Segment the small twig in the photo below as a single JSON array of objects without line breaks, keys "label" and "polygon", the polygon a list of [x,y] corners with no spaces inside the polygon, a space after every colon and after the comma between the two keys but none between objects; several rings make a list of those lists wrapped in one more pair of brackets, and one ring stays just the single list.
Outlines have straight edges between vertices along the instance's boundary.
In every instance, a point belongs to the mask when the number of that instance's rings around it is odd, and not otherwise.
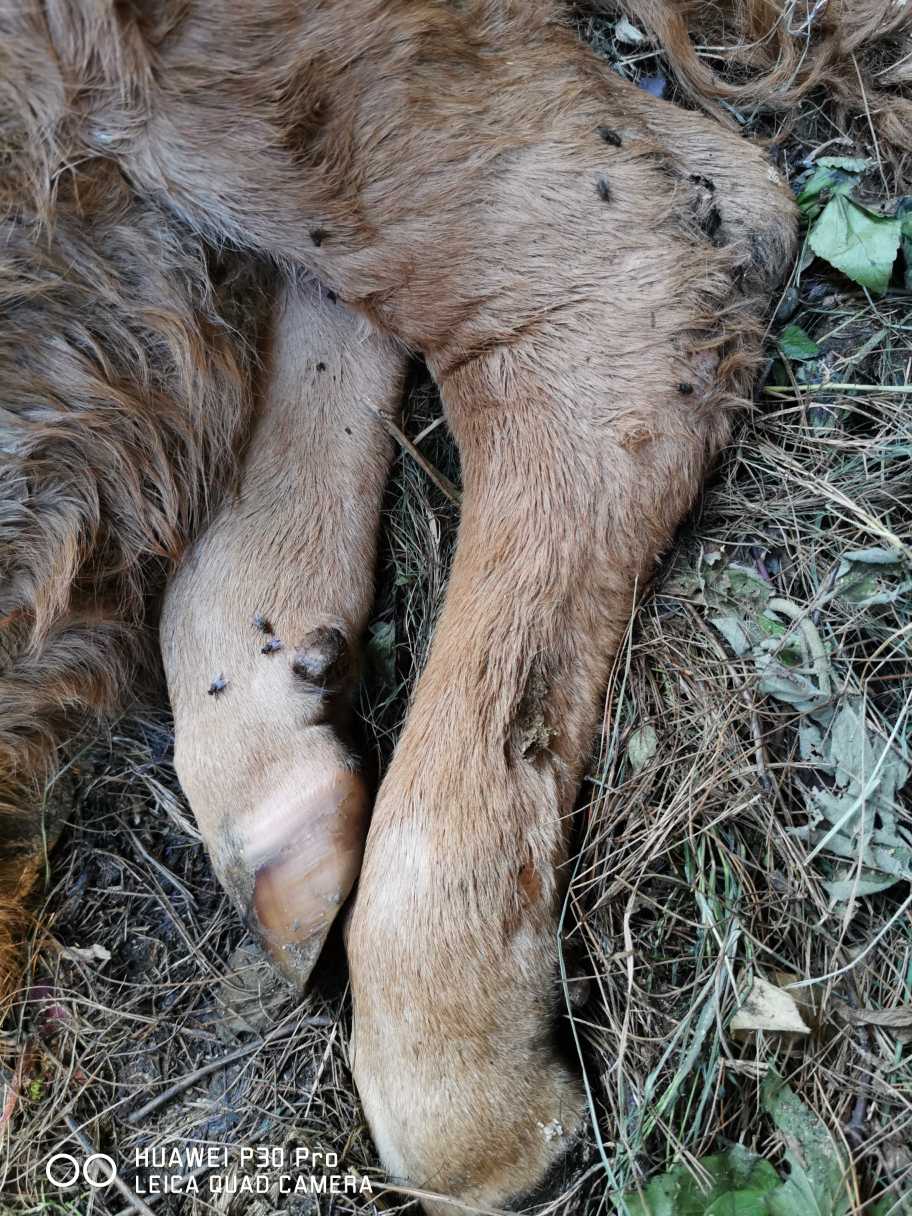
[{"label": "small twig", "polygon": [[444,417],[440,415],[426,426],[415,438],[413,442],[417,445],[421,442],[444,422]]},{"label": "small twig", "polygon": [[211,1061],[183,1077],[146,1103],[140,1108],[126,1117],[127,1122],[135,1124],[204,1077],[217,1070],[227,1066],[254,1053],[258,1050],[277,1041],[291,1036],[300,1025],[331,1025],[333,1020],[327,1017],[314,1017],[297,1020],[293,1028],[282,1022],[261,1039],[254,1043],[246,1044],[227,1054]]},{"label": "small twig", "polygon": [[441,492],[456,506],[460,506],[462,498],[461,491],[425,457],[392,419],[381,410],[375,408],[374,412],[386,430],[414,460]]},{"label": "small twig", "polygon": [[828,148],[835,144],[851,146],[853,141],[848,137],[841,135],[837,135],[825,141],[813,149],[805,159],[804,163],[809,166],[813,165],[817,158]]},{"label": "small twig", "polygon": [[865,112],[874,147],[875,155],[884,190],[889,194],[889,187],[883,167],[880,148],[870,109],[866,92],[855,54],[853,53],[851,57],[859,85],[864,105]]},{"label": "small twig", "polygon": [[774,793],[779,800],[780,795],[777,782],[772,777],[768,752],[755,702],[750,690],[745,684],[724,648],[699,614],[691,605],[686,604],[689,614],[727,667],[735,684],[741,684],[740,695],[750,715],[751,733],[754,745],[755,764],[760,785],[765,793]]},{"label": "small twig", "polygon": [[[870,393],[901,394],[912,393],[912,384],[893,385],[877,384],[864,384],[833,382],[801,385],[800,393],[835,391],[850,391],[862,393]],[[781,396],[795,392],[791,387],[783,386],[767,386],[762,390],[763,396]]]},{"label": "small twig", "polygon": [[[111,1182],[141,1216],[154,1216],[148,1205],[131,1190],[115,1170]],[[70,1114],[64,1114],[64,1120],[71,1134],[88,1157],[96,1153],[96,1149],[82,1131]]]}]

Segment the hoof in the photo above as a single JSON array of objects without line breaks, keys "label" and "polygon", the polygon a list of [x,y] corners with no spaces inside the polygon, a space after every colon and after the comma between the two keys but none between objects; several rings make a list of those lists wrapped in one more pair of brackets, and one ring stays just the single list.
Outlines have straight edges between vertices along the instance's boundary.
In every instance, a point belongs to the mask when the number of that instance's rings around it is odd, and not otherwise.
[{"label": "hoof", "polygon": [[246,827],[247,838],[242,848],[245,869],[254,876],[248,921],[280,969],[298,983],[306,980],[320,952],[331,924],[351,890],[360,868],[367,817],[368,797],[364,781],[358,773],[338,771],[305,792],[289,798],[284,792],[274,795],[251,816]]}]

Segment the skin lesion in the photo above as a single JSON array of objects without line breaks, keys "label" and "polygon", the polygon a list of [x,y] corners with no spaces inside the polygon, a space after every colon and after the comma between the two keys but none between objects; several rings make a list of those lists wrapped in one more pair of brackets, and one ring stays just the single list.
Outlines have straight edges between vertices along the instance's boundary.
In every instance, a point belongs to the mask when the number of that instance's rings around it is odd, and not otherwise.
[{"label": "skin lesion", "polygon": [[533,761],[545,756],[556,730],[547,722],[546,707],[550,689],[546,673],[546,665],[541,656],[536,656],[531,664],[523,692],[515,716],[511,733],[511,741],[514,752],[525,759]]},{"label": "skin lesion", "polygon": [[309,685],[324,689],[336,688],[348,676],[352,674],[352,654],[346,639],[341,630],[333,626],[315,628],[295,645],[291,666],[292,675]]}]

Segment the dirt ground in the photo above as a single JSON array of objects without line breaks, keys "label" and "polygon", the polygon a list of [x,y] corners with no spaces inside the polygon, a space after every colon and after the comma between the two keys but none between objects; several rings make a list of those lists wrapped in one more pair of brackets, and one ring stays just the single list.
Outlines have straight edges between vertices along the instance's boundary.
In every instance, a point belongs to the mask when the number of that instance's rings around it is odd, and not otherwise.
[{"label": "dirt ground", "polygon": [[[550,1211],[596,1216],[616,1208],[621,1193],[680,1162],[700,1176],[699,1158],[738,1142],[782,1167],[784,1142],[762,1110],[762,1081],[775,1070],[826,1127],[844,1161],[849,1209],[906,1212],[912,1190],[912,824],[905,782],[908,771],[912,620],[912,310],[900,267],[885,294],[873,296],[821,260],[803,257],[782,293],[753,410],[742,422],[631,629],[607,695],[604,725],[580,799],[579,840],[563,929],[568,983],[583,1000],[564,1019],[592,1094],[589,1162]],[[0,1116],[2,1213],[153,1213],[157,1216],[395,1211],[411,1197],[385,1188],[346,1065],[349,1007],[341,943],[332,940],[312,991],[301,1001],[266,967],[216,883],[170,766],[171,726],[162,706],[142,706],[101,739],[79,740],[51,795],[65,804],[67,828],[52,857],[26,988],[0,1043],[7,1099]],[[441,603],[458,512],[407,452],[400,453],[387,497],[379,585],[362,706],[367,748],[379,770],[389,757]],[[879,158],[864,120],[843,129],[815,97],[786,119],[743,109],[736,115],[751,134],[776,140],[777,162],[795,185],[808,178],[824,143],[829,155],[867,158],[855,195],[877,210],[912,192]],[[242,1145],[296,1150],[318,1176],[346,1175],[343,1194],[229,1193],[251,1169],[233,1151]],[[416,368],[403,425],[428,461],[457,483],[459,470],[432,387]],[[661,56],[607,20],[582,31],[624,74],[674,95]],[[110,1153],[135,1196],[81,1182],[64,1190],[45,1179],[50,1153]],[[229,1147],[225,1168],[197,1169],[200,1146]],[[154,1193],[163,1175],[181,1178],[181,1194]],[[141,1156],[152,1146],[169,1150],[165,1166]],[[205,1189],[210,1172],[229,1179],[221,1193]]]}]

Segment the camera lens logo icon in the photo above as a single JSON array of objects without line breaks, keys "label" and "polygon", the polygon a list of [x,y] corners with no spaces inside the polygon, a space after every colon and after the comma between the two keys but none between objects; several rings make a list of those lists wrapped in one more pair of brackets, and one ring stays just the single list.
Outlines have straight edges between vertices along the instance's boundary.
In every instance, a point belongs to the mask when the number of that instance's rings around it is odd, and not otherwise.
[{"label": "camera lens logo icon", "polygon": [[69,1189],[77,1185],[80,1179],[89,1186],[97,1189],[109,1186],[118,1174],[115,1162],[109,1155],[102,1153],[92,1153],[81,1164],[78,1159],[70,1154],[61,1152],[53,1155],[48,1159],[45,1170],[48,1181],[60,1189]]}]

